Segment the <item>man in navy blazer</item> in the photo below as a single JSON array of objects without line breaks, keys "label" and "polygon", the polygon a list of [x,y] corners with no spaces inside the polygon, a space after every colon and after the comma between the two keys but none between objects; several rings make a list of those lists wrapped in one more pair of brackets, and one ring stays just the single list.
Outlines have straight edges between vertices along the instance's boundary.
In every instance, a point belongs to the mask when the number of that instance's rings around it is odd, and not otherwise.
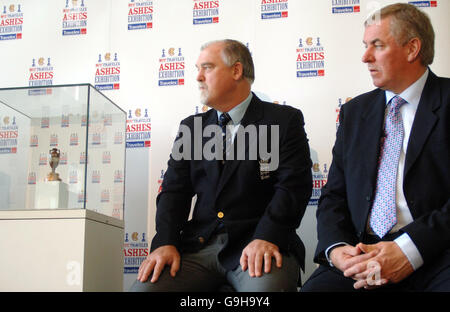
[{"label": "man in navy blazer", "polygon": [[[296,232],[306,208],[312,190],[311,161],[302,113],[294,108],[261,101],[250,89],[255,76],[250,52],[242,43],[232,40],[223,40],[209,43],[203,46],[197,63],[199,88],[202,102],[213,109],[206,112],[186,118],[181,123],[179,134],[172,151],[162,185],[162,192],[157,196],[156,234],[152,241],[150,254],[140,267],[137,280],[132,287],[132,291],[215,291],[224,284],[230,284],[238,291],[296,291],[300,270],[304,265],[304,246]],[[216,125],[228,116],[225,148],[226,154],[225,161],[220,160],[223,154],[205,155],[222,149],[222,130]],[[196,200],[192,218],[188,220],[194,195]]]},{"label": "man in navy blazer", "polygon": [[[366,50],[362,59],[367,64],[374,83],[377,89],[359,96],[342,106],[339,119],[340,123],[333,152],[333,159],[327,182],[323,189],[317,212],[318,244],[314,260],[321,265],[305,284],[302,291],[322,291],[381,290],[450,291],[450,79],[437,77],[427,66],[432,63],[434,52],[434,32],[428,17],[414,6],[407,4],[393,4],[382,9],[366,21],[364,39]],[[386,108],[394,96],[399,96],[406,101],[400,109],[404,135],[396,168],[395,194],[396,223],[386,235],[375,235],[376,222],[370,223],[377,189],[382,187],[377,180],[381,150],[386,139],[384,128],[388,113]]]}]

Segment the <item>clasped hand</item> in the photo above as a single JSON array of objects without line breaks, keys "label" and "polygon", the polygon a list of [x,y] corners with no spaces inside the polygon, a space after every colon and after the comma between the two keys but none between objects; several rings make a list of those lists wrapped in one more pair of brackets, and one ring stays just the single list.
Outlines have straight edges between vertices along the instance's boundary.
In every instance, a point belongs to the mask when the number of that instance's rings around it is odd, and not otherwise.
[{"label": "clasped hand", "polygon": [[413,268],[407,258],[395,242],[378,242],[380,243],[368,245],[360,243],[355,246],[346,245],[335,248],[330,252],[330,258],[334,266],[343,272],[345,277],[349,277],[355,280],[354,287],[356,289],[364,288],[369,289],[380,287],[389,283],[398,283],[407,277],[413,272]]}]

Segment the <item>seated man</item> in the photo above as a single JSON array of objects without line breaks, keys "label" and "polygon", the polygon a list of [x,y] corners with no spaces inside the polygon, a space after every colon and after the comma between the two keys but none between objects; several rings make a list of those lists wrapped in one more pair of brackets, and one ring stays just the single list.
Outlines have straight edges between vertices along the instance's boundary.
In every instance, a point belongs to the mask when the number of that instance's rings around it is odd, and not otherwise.
[{"label": "seated man", "polygon": [[401,290],[420,291],[450,291],[450,79],[437,77],[427,66],[432,63],[434,55],[434,32],[429,18],[412,4],[393,4],[383,8],[365,23],[364,43],[367,49],[361,60],[367,64],[374,83],[377,89],[359,96],[342,106],[340,113],[340,122],[327,183],[323,189],[317,212],[318,230],[318,244],[314,260],[321,264],[305,284],[301,291]]},{"label": "seated man", "polygon": [[[254,78],[253,62],[249,51],[242,43],[232,40],[209,42],[203,47],[197,62],[199,88],[202,102],[213,109],[181,121],[180,133],[172,151],[162,185],[162,192],[157,196],[156,234],[152,241],[150,254],[140,267],[137,281],[132,285],[131,291],[215,291],[225,283],[231,284],[236,291],[297,291],[300,267],[304,265],[304,247],[296,232],[306,208],[312,189],[311,164],[308,142],[304,128],[303,116],[299,110],[262,101],[250,91]],[[210,135],[203,135],[215,127],[219,130],[214,132],[215,144],[211,144]],[[192,218],[188,221],[193,195],[197,196]],[[251,157],[258,146],[259,156]],[[208,151],[216,157],[211,158]]]}]

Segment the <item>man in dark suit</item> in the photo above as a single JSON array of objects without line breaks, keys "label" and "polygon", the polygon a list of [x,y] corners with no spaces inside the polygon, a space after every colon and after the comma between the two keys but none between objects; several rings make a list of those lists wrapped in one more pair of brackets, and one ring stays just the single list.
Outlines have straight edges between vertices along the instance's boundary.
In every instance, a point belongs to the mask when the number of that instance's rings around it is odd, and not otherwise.
[{"label": "man in dark suit", "polygon": [[[296,232],[312,192],[311,160],[301,112],[291,107],[264,102],[251,92],[251,85],[254,79],[253,63],[250,52],[242,43],[232,40],[210,42],[203,47],[197,62],[199,88],[202,102],[212,108],[208,112],[186,118],[181,123],[179,134],[172,151],[162,185],[162,192],[157,196],[156,234],[152,241],[150,254],[140,267],[137,279],[131,290],[136,291],[215,291],[224,284],[230,284],[238,291],[296,291],[300,270],[304,263],[304,247]],[[188,221],[192,199],[196,195],[196,201],[191,220]],[[225,135],[225,161],[221,161],[223,144],[222,131]],[[220,131],[208,131],[215,127]]]},{"label": "man in dark suit", "polygon": [[317,212],[318,232],[318,244],[314,260],[321,265],[305,284],[302,291],[345,291],[371,289],[388,290],[450,291],[450,79],[437,77],[427,66],[432,63],[434,54],[434,32],[429,18],[414,6],[409,4],[394,4],[383,8],[366,21],[364,39],[366,50],[361,61],[367,64],[374,83],[379,88],[361,95],[344,105],[340,112],[340,125],[338,130],[327,184],[323,188]]}]

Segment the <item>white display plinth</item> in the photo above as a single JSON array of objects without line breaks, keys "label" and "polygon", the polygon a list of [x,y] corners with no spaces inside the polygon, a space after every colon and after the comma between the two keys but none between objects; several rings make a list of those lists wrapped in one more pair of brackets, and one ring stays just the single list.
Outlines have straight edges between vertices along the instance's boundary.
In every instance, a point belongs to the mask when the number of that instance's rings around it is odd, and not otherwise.
[{"label": "white display plinth", "polygon": [[36,183],[35,200],[35,209],[59,209],[68,207],[68,185],[61,181],[47,181],[43,182]]},{"label": "white display plinth", "polygon": [[39,210],[17,211],[0,211],[0,292],[9,291],[123,291],[123,270],[124,260],[123,251],[124,221],[120,220],[88,210],[80,209],[72,210]]}]

